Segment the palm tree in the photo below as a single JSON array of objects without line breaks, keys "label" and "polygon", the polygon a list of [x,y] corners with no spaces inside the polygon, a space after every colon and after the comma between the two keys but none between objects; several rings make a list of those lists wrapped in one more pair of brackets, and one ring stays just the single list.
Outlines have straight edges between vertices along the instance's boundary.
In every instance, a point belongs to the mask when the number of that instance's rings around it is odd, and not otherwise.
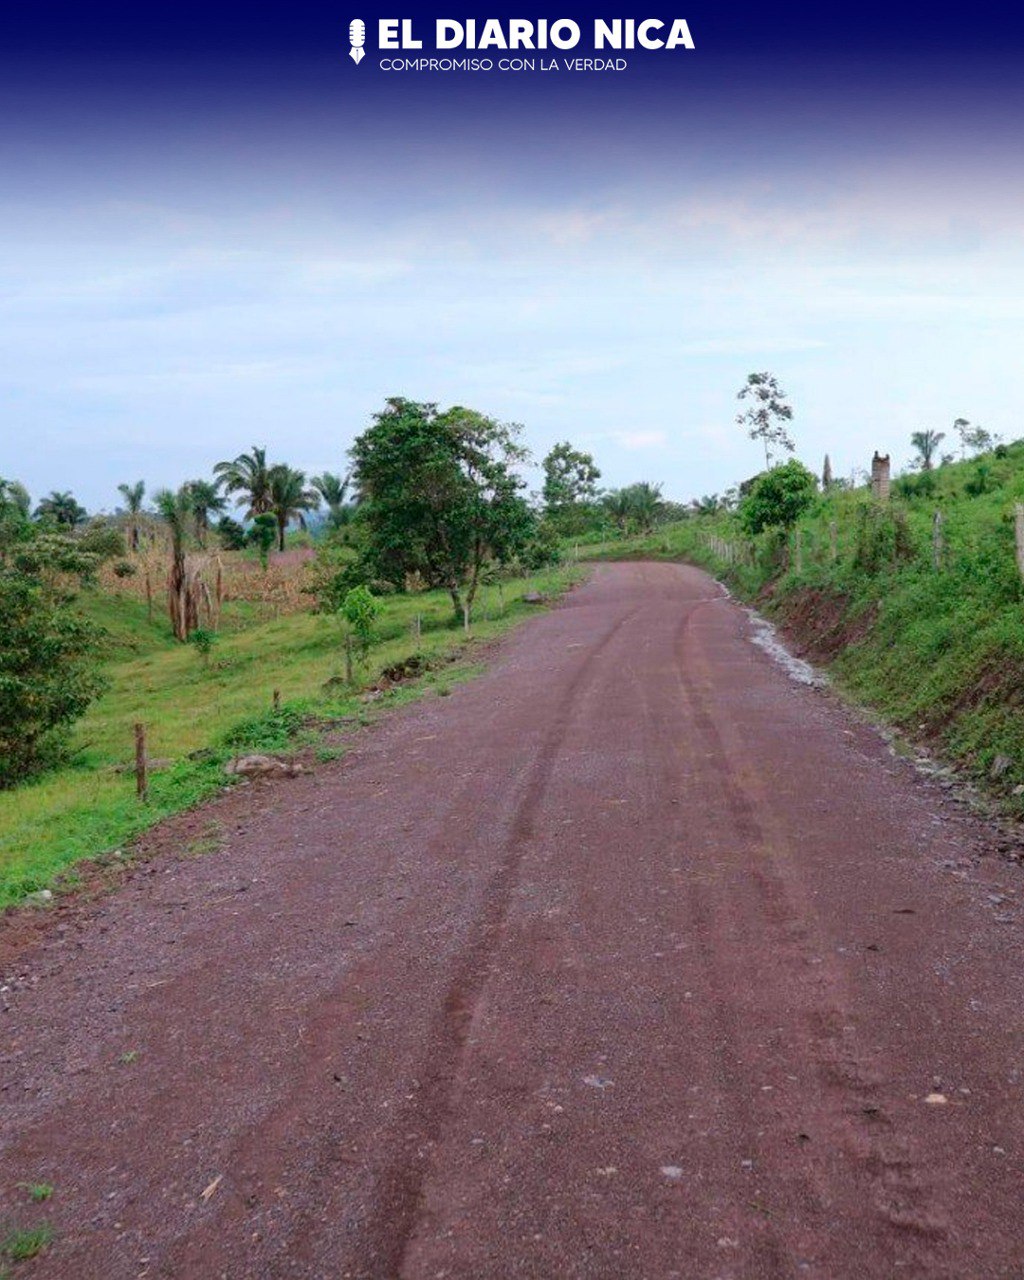
[{"label": "palm tree", "polygon": [[911,435],[911,442],[919,456],[920,467],[922,471],[930,471],[933,467],[933,458],[941,442],[945,437],[945,433],[929,430],[916,432]]},{"label": "palm tree", "polygon": [[0,511],[7,509],[13,509],[23,520],[28,518],[31,506],[31,501],[29,493],[21,483],[0,478]]},{"label": "palm tree", "polygon": [[253,445],[250,452],[241,454],[233,460],[219,462],[213,469],[226,493],[238,495],[237,504],[247,506],[246,517],[250,518],[271,511],[270,474],[273,468],[267,465],[265,449]]},{"label": "palm tree", "polygon": [[164,489],[154,494],[154,503],[157,513],[167,524],[171,537],[171,563],[168,578],[168,609],[175,637],[183,642],[198,625],[198,601],[189,587],[185,548],[186,535],[194,518],[191,492],[186,484],[176,492]]},{"label": "palm tree", "polygon": [[662,508],[661,486],[645,482],[639,482],[630,486],[624,491],[627,496],[630,516],[638,529],[644,532],[650,532]]},{"label": "palm tree", "polygon": [[328,508],[328,520],[332,527],[339,528],[347,523],[352,507],[346,501],[351,481],[351,474],[344,477],[326,471],[320,475],[312,476],[310,482],[313,489],[317,491]]},{"label": "palm tree", "polygon": [[139,522],[138,518],[142,511],[145,494],[145,482],[141,480],[132,485],[123,483],[118,485],[118,489],[124,500],[124,508],[128,518],[129,540],[130,550],[134,552],[138,550],[139,540]]},{"label": "palm tree", "polygon": [[82,523],[87,519],[87,512],[77,501],[70,491],[53,491],[40,501],[35,513],[36,518],[46,520],[65,527],[73,527]]},{"label": "palm tree", "polygon": [[216,483],[200,479],[185,483],[183,489],[188,493],[191,505],[191,513],[193,517],[200,546],[206,547],[206,536],[209,530],[211,513],[222,513],[227,505],[226,500],[218,491]]},{"label": "palm tree", "polygon": [[277,464],[268,471],[269,489],[269,511],[275,516],[278,526],[278,550],[285,550],[285,535],[288,523],[296,517],[301,527],[305,528],[304,512],[315,509],[319,506],[320,494],[314,489],[306,488],[305,473],[283,464]]}]

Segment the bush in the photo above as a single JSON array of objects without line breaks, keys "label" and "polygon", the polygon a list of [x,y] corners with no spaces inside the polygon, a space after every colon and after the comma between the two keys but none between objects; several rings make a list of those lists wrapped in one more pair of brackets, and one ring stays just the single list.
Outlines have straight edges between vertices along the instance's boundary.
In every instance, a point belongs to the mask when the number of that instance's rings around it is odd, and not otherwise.
[{"label": "bush", "polygon": [[375,631],[375,623],[380,610],[380,603],[364,584],[347,591],[341,606],[340,613],[347,626],[350,634],[354,639],[357,652],[361,658],[365,658],[373,642]]},{"label": "bush", "polygon": [[900,562],[909,562],[914,557],[914,548],[905,516],[897,509],[876,502],[860,510],[854,561],[855,567],[863,572],[873,575],[887,568],[896,568]]},{"label": "bush", "polygon": [[16,571],[0,571],[0,787],[8,787],[58,758],[69,728],[105,686],[91,653],[99,637],[99,630],[74,613],[63,599],[46,589],[40,581]]},{"label": "bush", "polygon": [[815,476],[797,460],[792,460],[759,475],[752,481],[749,491],[740,504],[739,515],[741,523],[747,532],[755,535],[766,529],[775,528],[787,529],[793,526],[802,514],[814,504],[817,494],[817,481]]},{"label": "bush", "polygon": [[898,477],[893,485],[894,492],[907,499],[922,498],[930,498],[935,494],[937,487],[937,478],[934,471],[928,471],[913,475],[906,475]]}]

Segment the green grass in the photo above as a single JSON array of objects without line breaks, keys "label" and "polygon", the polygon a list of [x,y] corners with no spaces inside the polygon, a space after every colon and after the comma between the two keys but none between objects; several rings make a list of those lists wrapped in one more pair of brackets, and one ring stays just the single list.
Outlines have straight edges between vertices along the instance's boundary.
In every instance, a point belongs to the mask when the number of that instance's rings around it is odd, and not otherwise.
[{"label": "green grass", "polygon": [[25,1261],[35,1257],[52,1242],[54,1235],[52,1227],[46,1222],[32,1228],[11,1229],[0,1242],[0,1255],[6,1256],[12,1262]]},{"label": "green grass", "polygon": [[[751,548],[734,515],[721,513],[664,527],[651,537],[587,550],[592,554],[680,558],[702,564],[727,581],[734,590],[786,624],[820,657],[830,660],[838,683],[851,697],[876,711],[913,741],[930,744],[1001,796],[1008,811],[1024,816],[1024,795],[1012,794],[1024,781],[1024,586],[1015,562],[1013,506],[1024,499],[1024,441],[1018,441],[1003,454],[939,467],[929,480],[895,481],[892,500],[873,539],[869,532],[874,503],[865,489],[835,492],[820,500],[798,524],[803,548],[803,567],[795,567],[795,532],[781,549],[764,536]],[[750,563],[729,563],[708,549],[710,534],[754,552]],[[932,522],[936,509],[943,513],[945,547],[940,571],[933,567]],[[893,517],[903,525],[901,554],[892,555]],[[838,558],[831,560],[830,524],[838,531]],[[1010,764],[992,777],[993,764],[1002,755]]]},{"label": "green grass", "polygon": [[[161,617],[149,622],[144,604],[92,593],[82,597],[83,609],[107,628],[105,647],[110,688],[77,725],[70,764],[0,795],[0,909],[40,887],[74,887],[73,863],[122,847],[161,818],[190,807],[225,785],[224,761],[241,750],[284,751],[306,746],[334,755],[337,747],[320,743],[320,732],[310,723],[365,718],[369,708],[344,683],[344,659],[338,622],[327,617],[303,613],[249,626],[237,617],[222,635],[207,665],[193,647],[174,643]],[[462,662],[407,686],[400,686],[372,708],[398,703],[436,686],[441,693],[454,679],[472,672],[466,661],[471,652],[460,627],[453,626],[450,600],[441,592],[387,598],[378,626],[379,639],[358,678],[370,684],[382,669],[418,652],[436,663]],[[474,612],[473,644],[496,636],[536,610],[520,601],[526,591],[557,594],[582,574],[577,568],[565,568],[481,590]],[[170,762],[151,775],[148,804],[136,801],[132,772],[134,722],[146,723],[150,759]],[[410,635],[414,616],[423,618],[419,643]],[[282,709],[274,715],[271,702],[274,689],[281,691]],[[209,842],[188,852],[198,857],[213,851]]]}]

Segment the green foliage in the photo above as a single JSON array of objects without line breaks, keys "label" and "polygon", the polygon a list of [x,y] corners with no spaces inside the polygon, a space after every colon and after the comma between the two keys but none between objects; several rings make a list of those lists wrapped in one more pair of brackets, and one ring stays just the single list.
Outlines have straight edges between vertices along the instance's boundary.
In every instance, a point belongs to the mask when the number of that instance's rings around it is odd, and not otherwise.
[{"label": "green foliage", "polygon": [[569,534],[582,531],[593,523],[599,510],[596,506],[597,484],[601,474],[591,454],[576,450],[566,441],[555,445],[543,459],[542,466],[544,476],[543,499],[548,515],[564,533]]},{"label": "green foliage", "polygon": [[98,639],[95,629],[70,608],[67,600],[39,579],[16,568],[0,569],[0,787],[10,786],[58,758],[69,728],[104,687],[91,652]]},{"label": "green foliage", "polygon": [[929,471],[933,468],[935,456],[941,443],[945,438],[945,433],[935,431],[931,429],[912,433],[911,442],[917,454],[916,464],[924,471]]},{"label": "green foliage", "polygon": [[251,526],[246,535],[246,544],[254,546],[257,550],[262,568],[267,569],[269,561],[269,553],[278,537],[278,526],[276,516],[268,511],[254,517]]},{"label": "green foliage", "polygon": [[85,522],[88,517],[87,511],[77,502],[72,493],[53,491],[40,502],[35,512],[36,518],[44,523],[70,528],[74,527]]},{"label": "green foliage", "polygon": [[803,513],[815,504],[817,493],[817,482],[815,477],[799,460],[793,459],[788,462],[763,473],[754,479],[747,494],[740,503],[739,516],[743,528],[751,535],[773,528],[790,529]]},{"label": "green foliage", "polygon": [[910,499],[921,498],[931,498],[936,494],[938,482],[934,470],[923,471],[916,475],[908,474],[899,477],[893,482],[892,489],[896,495]]},{"label": "green foliage", "polygon": [[794,452],[795,446],[784,424],[792,420],[793,412],[782,389],[774,375],[765,371],[750,374],[737,396],[737,400],[750,402],[747,408],[738,414],[736,420],[737,424],[746,428],[749,439],[761,441],[765,450],[766,467],[771,467],[774,451]]},{"label": "green foliage", "polygon": [[602,500],[604,508],[610,518],[623,534],[649,533],[660,518],[664,506],[661,496],[661,486],[645,482],[638,482],[618,490],[608,491]]},{"label": "green foliage", "polygon": [[361,501],[357,516],[366,536],[364,577],[380,577],[402,590],[410,576],[416,575],[429,587],[447,590],[459,615],[464,597],[472,604],[486,560],[509,563],[524,549],[536,522],[520,492],[524,484],[513,468],[527,457],[517,442],[519,427],[500,423],[477,412],[457,406],[441,413],[435,404],[392,398],[353,445],[352,454]]},{"label": "green foliage", "polygon": [[95,555],[99,561],[105,561],[125,556],[126,550],[124,534],[117,526],[104,519],[93,519],[76,539],[79,550]]},{"label": "green foliage", "polygon": [[270,472],[271,468],[267,461],[265,448],[252,446],[250,452],[241,454],[234,459],[216,463],[214,473],[226,494],[234,495],[238,504],[246,508],[246,519],[271,511]]},{"label": "green foliage", "polygon": [[348,591],[343,599],[339,612],[346,625],[361,658],[365,658],[374,640],[376,621],[380,612],[380,603],[365,585],[359,585]]},{"label": "green foliage", "polygon": [[201,657],[204,665],[208,665],[211,653],[218,640],[217,632],[203,627],[198,627],[189,634],[188,641],[194,647]]},{"label": "green foliage", "polygon": [[285,547],[285,536],[288,525],[294,518],[305,529],[305,513],[314,509],[319,505],[320,495],[315,489],[307,488],[305,474],[284,464],[279,464],[272,467],[268,473],[269,493],[269,510],[276,518],[278,533],[278,549],[283,551]]},{"label": "green foliage", "polygon": [[893,569],[913,558],[915,551],[906,518],[901,511],[889,504],[873,503],[861,508],[858,514],[854,563],[856,568],[870,575],[876,575],[888,568]]},{"label": "green foliage", "polygon": [[993,491],[997,488],[997,482],[993,473],[992,467],[984,462],[978,462],[973,473],[966,481],[964,485],[964,490],[967,495],[978,497]]},{"label": "green foliage", "polygon": [[0,1255],[6,1256],[12,1262],[26,1261],[39,1255],[54,1239],[54,1230],[47,1222],[31,1228],[12,1229],[0,1242]]},{"label": "green foliage", "polygon": [[228,515],[224,515],[217,521],[216,532],[224,550],[236,551],[241,550],[247,545],[247,534],[243,525]]}]

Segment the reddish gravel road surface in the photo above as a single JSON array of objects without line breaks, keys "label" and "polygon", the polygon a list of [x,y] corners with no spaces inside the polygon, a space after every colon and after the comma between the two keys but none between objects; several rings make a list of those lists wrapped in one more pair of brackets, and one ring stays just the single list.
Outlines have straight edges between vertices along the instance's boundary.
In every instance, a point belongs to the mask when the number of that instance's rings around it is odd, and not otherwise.
[{"label": "reddish gravel road surface", "polygon": [[[7,967],[0,1017],[0,1222],[53,1222],[55,1241],[14,1277],[251,1277],[1018,1277],[1024,1274],[1021,871],[992,854],[985,826],[901,760],[827,692],[797,685],[750,641],[750,619],[701,572],[672,564],[600,566],[590,583],[507,639],[484,677],[408,708],[358,736],[351,754],[307,777],[236,792],[169,828],[168,844],[222,832],[220,851],[182,857],[168,847],[105,899],[59,911]],[[22,1182],[53,1183],[49,1201],[31,1205]]]}]

